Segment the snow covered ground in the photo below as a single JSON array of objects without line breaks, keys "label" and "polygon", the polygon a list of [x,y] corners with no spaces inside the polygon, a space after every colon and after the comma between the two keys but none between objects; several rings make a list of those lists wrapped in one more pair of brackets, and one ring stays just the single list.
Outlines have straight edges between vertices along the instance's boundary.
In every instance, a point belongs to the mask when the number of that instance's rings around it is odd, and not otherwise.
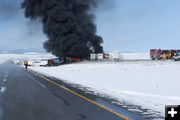
[{"label": "snow covered ground", "polygon": [[[153,61],[149,60],[149,53],[123,53],[123,59],[129,61],[119,62],[112,62],[114,61],[106,62],[85,62],[60,66],[56,67],[31,67],[30,69],[43,74],[61,79],[68,83],[80,85],[91,90],[96,94],[105,95],[109,96],[117,100],[116,103],[128,108],[129,110],[141,112],[142,109],[151,109],[148,111],[154,114],[156,110],[160,115],[164,116],[165,105],[169,105],[180,104],[180,79],[179,81],[180,62],[168,61]],[[21,59],[28,56],[24,55],[20,56],[15,55],[7,58],[9,59],[15,57],[17,60],[18,56]],[[136,109],[139,107],[132,107],[133,106],[141,106],[141,109]],[[147,112],[142,114],[148,114]],[[0,55],[1,60],[2,55]],[[131,107],[128,107],[129,104]]]},{"label": "snow covered ground", "polygon": [[[180,64],[179,62],[169,61],[149,61],[146,53],[143,58],[148,60],[141,61],[136,61],[114,62],[86,62],[74,64],[65,65],[56,67],[32,67],[31,69],[37,72],[58,78],[66,82],[81,85],[87,87],[93,91],[98,94],[105,94],[114,98],[118,100],[120,104],[125,103],[133,105],[141,106],[142,109],[149,109],[153,111],[158,111],[160,115],[164,116],[165,105],[171,105],[180,104],[180,82],[179,78]],[[123,55],[128,59],[128,57],[132,58],[134,54]],[[137,111],[137,108],[134,109],[130,108],[128,110]],[[138,60],[137,56],[134,60]]]}]

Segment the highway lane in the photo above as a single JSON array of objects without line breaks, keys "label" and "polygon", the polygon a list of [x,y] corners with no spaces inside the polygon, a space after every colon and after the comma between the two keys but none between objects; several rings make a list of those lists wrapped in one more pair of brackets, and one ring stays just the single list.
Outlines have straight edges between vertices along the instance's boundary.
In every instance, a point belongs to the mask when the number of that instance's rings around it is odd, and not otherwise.
[{"label": "highway lane", "polygon": [[2,113],[0,110],[0,117],[4,120],[123,120],[128,118],[139,119],[144,119],[142,117],[129,112],[122,109],[122,112],[127,113],[127,115],[123,115],[119,112],[117,113],[108,108],[105,107],[100,104],[95,102],[97,98],[94,96],[88,95],[80,91],[70,87],[70,91],[69,91],[61,87],[67,86],[58,80],[51,78],[44,77],[35,73],[35,74],[28,70],[21,68],[9,63],[5,64],[0,66],[0,78],[2,86],[6,87],[6,90],[0,98],[0,109],[2,105]]}]

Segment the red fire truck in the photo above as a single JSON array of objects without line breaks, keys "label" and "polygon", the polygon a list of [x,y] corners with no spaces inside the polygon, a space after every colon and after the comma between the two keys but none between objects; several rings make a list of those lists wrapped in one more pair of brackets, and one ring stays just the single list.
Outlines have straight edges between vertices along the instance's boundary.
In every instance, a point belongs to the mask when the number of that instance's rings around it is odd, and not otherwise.
[{"label": "red fire truck", "polygon": [[169,50],[155,49],[151,49],[150,52],[150,56],[152,60],[156,60],[167,59],[172,59],[172,57],[176,54],[174,53],[180,52],[180,50]]}]

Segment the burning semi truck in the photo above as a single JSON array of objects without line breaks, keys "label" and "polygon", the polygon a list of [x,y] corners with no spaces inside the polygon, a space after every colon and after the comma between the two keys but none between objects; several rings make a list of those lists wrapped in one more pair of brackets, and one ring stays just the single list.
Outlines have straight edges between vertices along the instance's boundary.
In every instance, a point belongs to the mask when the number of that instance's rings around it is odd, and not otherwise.
[{"label": "burning semi truck", "polygon": [[152,60],[161,60],[172,59],[173,57],[174,56],[179,53],[180,53],[180,50],[169,50],[155,49],[151,49],[150,52],[150,56]]},{"label": "burning semi truck", "polygon": [[76,58],[64,57],[58,57],[60,58],[49,59],[47,62],[47,66],[56,66],[65,64],[72,63],[80,62],[82,60],[80,58]]}]

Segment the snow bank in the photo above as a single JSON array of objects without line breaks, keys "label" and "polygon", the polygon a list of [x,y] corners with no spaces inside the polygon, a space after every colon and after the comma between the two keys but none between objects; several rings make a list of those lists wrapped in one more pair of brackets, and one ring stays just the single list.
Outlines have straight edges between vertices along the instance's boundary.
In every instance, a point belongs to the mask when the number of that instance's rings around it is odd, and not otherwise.
[{"label": "snow bank", "polygon": [[164,116],[164,109],[165,105],[180,104],[180,82],[179,78],[180,64],[179,62],[167,61],[128,61],[124,62],[103,62],[97,63],[99,62],[93,63],[94,62],[89,63],[87,62],[75,64],[65,65],[57,67],[40,67],[36,68],[36,67],[31,68],[32,70],[48,75],[55,77],[70,83],[82,85],[86,87],[90,87],[91,89],[100,93],[104,93],[119,100],[120,102],[125,101],[131,104],[136,105],[140,105],[142,108],[154,110],[160,112],[160,114]]}]

